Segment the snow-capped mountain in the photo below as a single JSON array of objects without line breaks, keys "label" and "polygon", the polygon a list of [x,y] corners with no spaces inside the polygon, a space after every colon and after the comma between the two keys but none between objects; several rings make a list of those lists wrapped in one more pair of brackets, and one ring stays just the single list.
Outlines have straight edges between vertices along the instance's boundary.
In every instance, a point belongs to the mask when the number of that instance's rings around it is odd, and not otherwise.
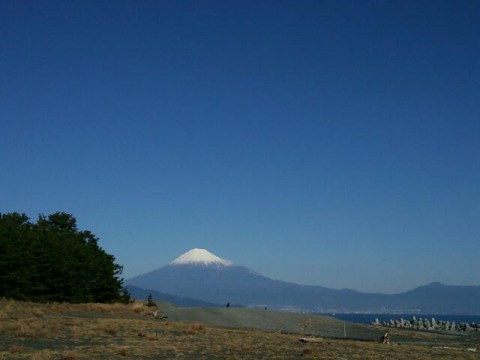
[{"label": "snow-capped mountain", "polygon": [[410,312],[414,309],[421,309],[423,313],[480,314],[480,286],[448,286],[438,283],[425,286],[400,294],[393,295],[381,294],[369,294],[347,289],[339,290],[316,286],[307,286],[270,279],[243,266],[238,266],[203,249],[192,249],[174,260],[169,264],[145,274],[126,280],[125,284],[182,297],[186,297],[219,304],[233,303],[246,306],[265,305],[271,308],[293,308],[324,312],[333,311],[337,312],[362,311],[399,311]]},{"label": "snow-capped mountain", "polygon": [[170,263],[173,265],[192,265],[215,266],[232,266],[233,264],[231,261],[223,259],[215,255],[204,249],[199,249],[195,248],[178,257]]},{"label": "snow-capped mountain", "polygon": [[[272,281],[242,266],[236,266],[230,261],[219,257],[204,249],[192,249],[173,260],[170,264],[142,275],[127,280],[125,284],[158,291],[183,297],[188,297],[221,304],[228,302],[239,304],[251,304],[250,290],[263,287],[263,283]],[[238,291],[243,292],[245,296],[238,296]]]}]

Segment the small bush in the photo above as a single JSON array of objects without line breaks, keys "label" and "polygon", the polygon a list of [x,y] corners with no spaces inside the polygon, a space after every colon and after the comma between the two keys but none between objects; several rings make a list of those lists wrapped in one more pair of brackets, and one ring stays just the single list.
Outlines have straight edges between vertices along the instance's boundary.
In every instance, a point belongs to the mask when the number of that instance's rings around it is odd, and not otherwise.
[{"label": "small bush", "polygon": [[307,348],[308,349],[303,349],[303,355],[304,357],[308,357],[308,356],[312,355],[312,350]]},{"label": "small bush", "polygon": [[38,318],[42,318],[46,315],[45,314],[41,309],[33,309],[32,312],[33,315]]},{"label": "small bush", "polygon": [[193,335],[194,335],[200,332],[205,332],[206,330],[206,328],[204,324],[196,322],[194,322],[186,326],[185,332],[188,334]]},{"label": "small bush", "polygon": [[0,321],[3,321],[8,319],[8,316],[6,311],[2,310],[0,310]]},{"label": "small bush", "polygon": [[11,346],[9,351],[10,351],[11,354],[19,354],[24,353],[26,349],[22,346],[18,345],[15,345]]},{"label": "small bush", "polygon": [[119,329],[119,325],[116,323],[110,322],[103,325],[103,331],[108,334],[111,335],[116,335]]},{"label": "small bush", "polygon": [[90,304],[86,304],[85,306],[88,311],[99,312],[111,312],[111,306],[107,304],[99,303],[88,303]]},{"label": "small bush", "polygon": [[43,350],[43,351],[32,354],[31,359],[32,360],[49,360],[53,358],[54,356],[51,350]]},{"label": "small bush", "polygon": [[117,353],[118,353],[118,355],[122,356],[126,356],[128,352],[127,353],[127,348],[125,347],[121,348],[120,348]]},{"label": "small bush", "polygon": [[63,360],[79,360],[79,358],[75,353],[69,352],[67,352],[63,354]]},{"label": "small bush", "polygon": [[144,304],[136,302],[132,305],[132,310],[136,313],[141,313],[146,311]]},{"label": "small bush", "polygon": [[34,337],[35,335],[35,329],[34,329],[28,324],[16,322],[9,325],[7,329],[8,332],[12,333],[15,337],[26,338]]}]

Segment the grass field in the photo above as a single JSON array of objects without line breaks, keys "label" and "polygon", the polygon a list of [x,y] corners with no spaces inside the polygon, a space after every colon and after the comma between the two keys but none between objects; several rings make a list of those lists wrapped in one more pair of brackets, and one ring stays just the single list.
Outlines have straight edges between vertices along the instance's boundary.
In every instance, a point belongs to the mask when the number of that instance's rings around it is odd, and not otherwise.
[{"label": "grass field", "polygon": [[[480,340],[478,334],[467,336],[450,335],[401,330],[390,330],[392,344],[387,345],[377,342],[384,330],[365,325],[345,323],[331,318],[313,317],[301,314],[238,308],[180,308],[167,304],[159,304],[159,313],[168,315],[167,319],[159,320],[151,316],[154,309],[137,302],[128,305],[118,304],[38,304],[5,300],[0,300],[0,359],[31,359],[35,360],[58,359],[68,360],[87,359],[327,359],[479,359],[478,353],[467,349],[479,348]],[[323,337],[318,343],[300,343],[299,338],[305,335]],[[344,338],[344,325],[348,337]]]}]

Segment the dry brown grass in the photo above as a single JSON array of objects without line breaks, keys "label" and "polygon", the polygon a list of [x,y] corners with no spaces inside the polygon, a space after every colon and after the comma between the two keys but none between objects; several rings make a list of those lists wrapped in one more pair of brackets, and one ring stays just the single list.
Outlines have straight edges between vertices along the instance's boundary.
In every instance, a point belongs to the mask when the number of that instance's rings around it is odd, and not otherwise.
[{"label": "dry brown grass", "polygon": [[28,321],[17,320],[17,321],[9,323],[4,323],[2,327],[0,332],[9,334],[13,334],[14,337],[21,338],[35,338],[42,337],[46,336],[47,332],[46,328],[45,328],[44,324],[36,322]]},{"label": "dry brown grass", "polygon": [[143,313],[148,311],[148,309],[143,303],[139,302],[135,302],[131,305],[132,311],[134,311],[136,313]]},{"label": "dry brown grass", "polygon": [[[235,329],[226,329],[208,326],[200,322],[184,323],[172,321],[160,321],[148,316],[150,309],[141,303],[125,304],[84,304],[80,305],[64,304],[37,304],[13,302],[0,299],[1,317],[0,328],[3,350],[0,346],[0,359],[71,360],[135,358],[140,359],[234,359],[363,359],[406,359],[413,360],[436,359],[453,359],[478,360],[478,354],[452,349],[437,349],[427,345],[385,345],[380,343],[329,339],[325,338],[322,342],[303,344],[298,341],[299,335],[268,332],[257,330]],[[429,340],[428,335],[416,339],[417,332],[406,332],[415,340],[422,342]],[[301,324],[300,332],[309,332],[311,327],[310,323]],[[406,333],[399,330],[398,335]]]},{"label": "dry brown grass", "polygon": [[99,325],[99,330],[104,332],[107,334],[112,335],[116,335],[120,328],[120,326],[118,322],[114,321],[109,321]]},{"label": "dry brown grass", "polygon": [[80,360],[80,355],[75,353],[76,352],[69,351],[62,353],[62,360]]},{"label": "dry brown grass", "polygon": [[129,305],[129,308],[134,312],[139,314],[143,314],[149,316],[153,316],[155,312],[158,312],[158,307],[154,306],[155,307],[150,307],[143,303],[144,302],[137,301]]},{"label": "dry brown grass", "polygon": [[26,351],[25,347],[18,345],[12,345],[9,350],[10,354],[20,354],[25,352]]},{"label": "dry brown grass", "polygon": [[0,322],[2,321],[6,321],[8,318],[7,312],[3,309],[0,309]]},{"label": "dry brown grass", "polygon": [[54,358],[55,357],[54,353],[50,350],[46,349],[48,350],[43,350],[37,351],[31,355],[31,360],[50,360]]},{"label": "dry brown grass", "polygon": [[43,318],[45,315],[44,311],[40,309],[36,308],[34,308],[33,310],[32,308],[32,313],[35,317],[39,318]]},{"label": "dry brown grass", "polygon": [[196,322],[194,322],[187,325],[186,324],[185,332],[190,335],[195,335],[199,333],[203,333],[206,331],[206,327],[204,324]]},{"label": "dry brown grass", "polygon": [[118,349],[116,353],[121,356],[127,356],[127,355],[129,351],[128,347],[122,347]]}]

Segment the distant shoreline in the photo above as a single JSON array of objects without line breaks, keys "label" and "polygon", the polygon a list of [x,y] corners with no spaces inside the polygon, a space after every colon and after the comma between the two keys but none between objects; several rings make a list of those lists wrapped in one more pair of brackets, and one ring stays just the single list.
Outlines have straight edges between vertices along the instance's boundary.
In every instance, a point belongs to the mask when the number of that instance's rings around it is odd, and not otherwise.
[{"label": "distant shoreline", "polygon": [[390,313],[381,313],[377,314],[371,313],[366,314],[340,313],[331,314],[323,313],[315,313],[315,315],[322,316],[331,316],[337,319],[350,322],[364,324],[371,324],[377,317],[380,322],[384,321],[388,321],[391,319],[398,319],[402,318],[406,320],[411,320],[414,315],[417,319],[422,318],[430,319],[435,318],[438,322],[439,320],[450,321],[454,321],[457,323],[463,322],[468,323],[480,323],[480,315],[466,315],[432,314],[426,314],[412,313],[408,314]]}]

